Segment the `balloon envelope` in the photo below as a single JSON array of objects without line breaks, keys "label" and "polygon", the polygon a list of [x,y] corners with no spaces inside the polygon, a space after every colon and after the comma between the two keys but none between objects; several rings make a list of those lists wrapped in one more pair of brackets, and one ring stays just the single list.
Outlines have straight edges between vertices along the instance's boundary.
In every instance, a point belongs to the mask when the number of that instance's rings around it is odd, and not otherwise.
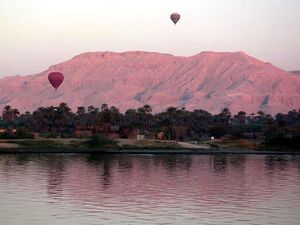
[{"label": "balloon envelope", "polygon": [[64,79],[64,77],[62,73],[58,72],[51,72],[50,74],[49,72],[48,79],[52,86],[56,89],[60,86]]},{"label": "balloon envelope", "polygon": [[170,17],[170,18],[173,22],[175,24],[176,26],[176,24],[180,19],[180,14],[176,13],[172,13]]}]

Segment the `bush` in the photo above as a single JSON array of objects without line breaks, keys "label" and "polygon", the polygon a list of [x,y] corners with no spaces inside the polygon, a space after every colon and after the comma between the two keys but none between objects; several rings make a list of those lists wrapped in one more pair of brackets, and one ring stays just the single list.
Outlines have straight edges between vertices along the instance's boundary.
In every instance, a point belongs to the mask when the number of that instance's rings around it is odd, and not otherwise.
[{"label": "bush", "polygon": [[27,129],[25,128],[17,128],[16,132],[14,133],[12,133],[12,130],[0,135],[0,139],[33,139],[35,138],[33,133]]},{"label": "bush", "polygon": [[244,130],[242,128],[238,127],[232,127],[231,132],[230,132],[233,138],[239,139],[240,138],[243,136]]},{"label": "bush", "polygon": [[226,130],[224,126],[225,125],[217,124],[212,126],[211,125],[209,132],[210,136],[215,136],[213,137],[219,138],[225,135],[226,134]]},{"label": "bush", "polygon": [[46,140],[48,141],[42,140],[44,141],[25,140],[23,141],[21,141],[17,143],[23,147],[38,148],[54,148],[65,147],[61,144],[53,141]]},{"label": "bush", "polygon": [[34,139],[34,134],[32,132],[25,128],[17,128],[16,132],[15,134],[16,138],[23,139]]},{"label": "bush", "polygon": [[287,147],[297,148],[298,149],[300,145],[300,135],[297,133],[292,133],[288,131],[290,130],[275,127],[271,130],[270,128],[266,133],[265,144],[269,145]]},{"label": "bush", "polygon": [[117,142],[108,138],[107,136],[99,134],[94,134],[96,135],[93,135],[91,139],[88,141],[88,145],[91,147],[113,147],[117,146]]},{"label": "bush", "polygon": [[56,138],[60,135],[56,132],[48,132],[50,133],[46,133],[45,136],[47,138]]}]

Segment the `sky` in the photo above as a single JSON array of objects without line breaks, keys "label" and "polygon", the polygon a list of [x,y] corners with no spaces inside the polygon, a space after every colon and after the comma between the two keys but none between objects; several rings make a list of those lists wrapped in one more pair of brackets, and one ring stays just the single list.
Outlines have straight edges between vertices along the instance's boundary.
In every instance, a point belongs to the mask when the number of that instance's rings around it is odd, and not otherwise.
[{"label": "sky", "polygon": [[[182,56],[190,56],[205,51],[215,51],[226,52],[243,51],[263,61],[269,62],[285,70],[300,70],[300,0],[294,0],[153,0],[149,1],[143,0],[0,0],[0,76],[34,74],[45,70],[51,65],[65,61],[76,55],[84,52],[99,51],[113,51],[120,52],[134,50],[162,52]],[[169,17],[172,12],[179,12],[182,17],[176,26],[170,21]]]}]

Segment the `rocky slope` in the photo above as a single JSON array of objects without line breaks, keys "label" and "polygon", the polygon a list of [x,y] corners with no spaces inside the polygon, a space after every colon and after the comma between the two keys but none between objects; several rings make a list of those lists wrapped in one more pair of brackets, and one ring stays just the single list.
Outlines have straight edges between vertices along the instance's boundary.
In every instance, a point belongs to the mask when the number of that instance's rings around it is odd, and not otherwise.
[{"label": "rocky slope", "polygon": [[295,70],[297,71],[292,71],[290,72],[295,74],[300,75],[300,70]]},{"label": "rocky slope", "polygon": [[[87,106],[92,105],[99,106],[103,103],[116,106],[122,111],[131,108],[136,108],[146,104],[151,105],[155,112],[161,111],[170,106],[185,107],[189,109],[201,108],[216,113],[227,107],[233,112],[242,110],[249,113],[261,110],[272,114],[300,108],[300,76],[282,70],[268,63],[262,62],[242,52],[228,53],[205,52],[189,57],[178,57],[167,54],[144,52],[126,52],[122,53],[104,52],[93,52],[80,54],[65,62],[52,66],[47,70],[38,74],[26,76],[13,76],[0,79],[0,108],[8,104],[22,111],[31,111],[40,106],[56,105],[61,102],[67,102],[75,111],[78,106]],[[48,81],[47,76],[50,71],[61,71],[66,78],[57,91],[53,89]]]}]

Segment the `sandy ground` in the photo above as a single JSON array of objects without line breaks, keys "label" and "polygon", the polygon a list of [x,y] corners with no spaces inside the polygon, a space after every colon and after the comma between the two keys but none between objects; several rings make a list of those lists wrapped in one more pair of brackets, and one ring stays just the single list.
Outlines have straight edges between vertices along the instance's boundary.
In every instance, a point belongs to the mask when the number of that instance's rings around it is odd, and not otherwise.
[{"label": "sandy ground", "polygon": [[177,142],[181,147],[186,148],[193,148],[197,149],[199,148],[206,149],[210,149],[210,146],[202,144],[193,144],[186,142]]},{"label": "sandy ground", "polygon": [[[60,138],[38,138],[34,139],[0,139],[0,149],[3,148],[17,148],[21,146],[17,143],[19,142],[26,141],[26,140],[35,141],[52,141],[65,145],[70,145],[73,143],[81,143],[87,141],[87,139],[69,138],[64,139]],[[11,142],[16,142],[14,143],[9,143]]]},{"label": "sandy ground", "polygon": [[35,139],[39,141],[44,140],[57,142],[61,143],[65,145],[68,145],[72,143],[72,142],[76,142],[80,143],[85,142],[89,139],[79,138],[37,138],[39,139]]},{"label": "sandy ground", "polygon": [[17,148],[20,146],[16,143],[0,143],[0,148]]},{"label": "sandy ground", "polygon": [[145,142],[152,143],[162,142],[163,143],[171,143],[175,144],[178,142],[165,140],[163,142],[162,140],[150,139],[139,140],[135,139],[116,139],[116,141],[118,141],[120,145],[133,145]]},{"label": "sandy ground", "polygon": [[[210,149],[210,146],[202,144],[194,144],[186,142],[180,142],[164,140],[163,141],[154,139],[136,140],[138,139],[117,139],[118,143],[119,146],[128,145],[136,146],[140,147],[152,145],[159,145],[159,142],[170,146],[176,146],[184,148],[197,149],[201,148],[204,149]],[[39,138],[32,140],[41,141],[52,141],[60,143],[65,145],[69,145],[75,142],[80,143],[87,141],[87,139],[67,138],[68,139],[56,138]],[[14,148],[19,147],[18,142],[26,140],[24,139],[13,139],[15,140],[7,139],[0,139],[0,148]],[[8,143],[12,141],[17,143]]]},{"label": "sandy ground", "polygon": [[186,142],[180,142],[170,141],[166,140],[162,141],[154,139],[147,139],[139,141],[135,139],[117,139],[117,142],[118,141],[120,146],[125,145],[142,145],[138,143],[140,142],[140,143],[146,144],[142,142],[149,142],[149,144],[153,143],[154,144],[158,142],[167,143],[178,145],[183,148],[200,149],[198,148],[204,149],[208,149],[212,148],[208,145],[202,144],[193,144]]}]

